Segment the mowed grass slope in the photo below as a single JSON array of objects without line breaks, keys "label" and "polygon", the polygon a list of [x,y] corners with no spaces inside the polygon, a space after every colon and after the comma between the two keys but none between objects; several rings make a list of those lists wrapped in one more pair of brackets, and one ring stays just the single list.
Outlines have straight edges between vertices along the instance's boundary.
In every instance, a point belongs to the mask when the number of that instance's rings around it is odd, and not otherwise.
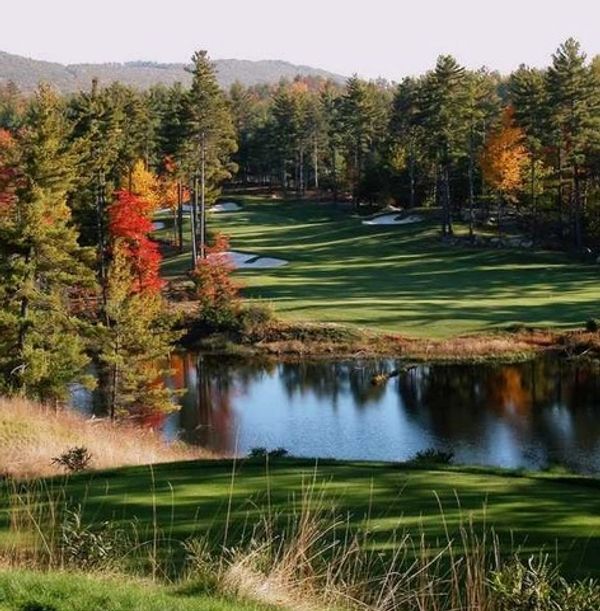
[{"label": "mowed grass slope", "polygon": [[[383,552],[392,552],[393,538],[407,532],[417,540],[422,531],[434,549],[443,549],[449,538],[460,541],[460,527],[471,522],[477,534],[494,529],[500,539],[503,553],[509,555],[518,549],[527,554],[536,554],[545,549],[571,575],[600,575],[600,483],[596,480],[548,475],[524,476],[497,471],[453,468],[412,468],[408,466],[376,463],[320,462],[317,469],[311,460],[284,459],[272,461],[267,468],[263,460],[253,460],[235,464],[230,461],[193,461],[86,474],[71,479],[64,491],[62,479],[50,480],[49,485],[64,493],[71,507],[83,506],[84,523],[97,523],[107,519],[125,525],[134,520],[141,539],[152,540],[153,520],[169,542],[210,535],[216,546],[235,546],[268,516],[276,516],[284,523],[305,504],[335,509],[335,514],[348,519],[352,529],[367,528],[372,534],[371,545]],[[7,541],[8,516],[0,508],[0,544]]]},{"label": "mowed grass slope", "polygon": [[[230,235],[232,249],[289,259],[289,266],[275,269],[239,271],[238,275],[245,285],[245,295],[272,303],[281,317],[296,320],[346,323],[425,337],[445,337],[468,332],[488,331],[515,323],[544,326],[569,327],[580,325],[588,318],[599,315],[600,282],[598,266],[580,264],[560,254],[526,250],[496,249],[490,250],[449,247],[439,241],[437,224],[431,222],[401,226],[364,226],[358,217],[335,205],[303,201],[278,201],[231,197],[245,206],[241,212],[210,215],[209,226]],[[167,259],[163,270],[167,277],[181,274],[189,265],[188,254]]]}]

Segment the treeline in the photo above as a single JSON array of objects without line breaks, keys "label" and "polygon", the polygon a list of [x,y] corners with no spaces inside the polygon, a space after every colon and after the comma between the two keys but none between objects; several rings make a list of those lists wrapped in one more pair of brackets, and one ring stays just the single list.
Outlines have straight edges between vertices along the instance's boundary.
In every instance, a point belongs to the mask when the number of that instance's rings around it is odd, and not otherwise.
[{"label": "treeline", "polygon": [[160,206],[181,211],[191,177],[196,177],[206,201],[215,200],[220,182],[230,179],[235,168],[229,157],[236,148],[235,130],[228,106],[205,52],[193,56],[191,88],[157,88],[141,94],[119,84],[100,89],[95,82],[89,91],[62,98],[43,85],[32,98],[24,99],[10,83],[0,91],[0,391],[59,403],[67,398],[69,384],[95,382],[100,409],[111,416],[143,417],[172,408],[171,395],[162,381],[162,365],[176,337],[162,293],[159,244],[150,237],[153,216]]},{"label": "treeline", "polygon": [[600,245],[598,180],[600,176],[600,58],[588,62],[578,43],[571,38],[557,49],[547,70],[522,66],[507,78],[484,69],[474,71],[463,68],[450,56],[441,56],[432,70],[422,76],[406,78],[397,86],[350,77],[345,87],[302,80],[273,87],[232,87],[229,95],[239,135],[238,181],[280,187],[303,193],[308,189],[325,190],[334,198],[346,196],[358,203],[393,204],[405,207],[440,206],[442,234],[452,235],[454,218],[467,222],[472,236],[476,223],[492,225],[502,231],[504,218],[518,222],[519,226],[547,246],[581,248]]}]

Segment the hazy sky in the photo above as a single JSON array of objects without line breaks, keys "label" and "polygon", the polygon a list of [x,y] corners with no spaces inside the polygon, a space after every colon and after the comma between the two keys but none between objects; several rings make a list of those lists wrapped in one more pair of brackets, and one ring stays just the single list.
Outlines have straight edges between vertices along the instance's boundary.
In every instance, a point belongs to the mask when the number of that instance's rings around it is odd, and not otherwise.
[{"label": "hazy sky", "polygon": [[356,72],[367,77],[383,76],[396,81],[405,75],[419,73],[431,67],[440,53],[452,53],[469,68],[484,65],[507,72],[522,62],[537,66],[545,65],[558,44],[570,36],[577,38],[590,56],[600,53],[600,0],[277,0],[4,0],[0,9],[2,24],[0,50],[63,63],[141,60],[185,62],[196,48],[206,48],[213,58],[281,59],[324,68],[347,75]]}]

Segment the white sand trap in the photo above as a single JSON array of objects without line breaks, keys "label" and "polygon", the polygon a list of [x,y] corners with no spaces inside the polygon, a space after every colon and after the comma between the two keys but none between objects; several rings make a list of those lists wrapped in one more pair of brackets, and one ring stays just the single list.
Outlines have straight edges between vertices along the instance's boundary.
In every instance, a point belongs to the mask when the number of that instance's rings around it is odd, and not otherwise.
[{"label": "white sand trap", "polygon": [[275,268],[287,265],[289,262],[283,259],[271,257],[263,257],[254,253],[247,253],[236,251],[227,251],[221,254],[216,254],[208,255],[209,258],[225,255],[229,258],[233,266],[237,269],[246,269]]},{"label": "white sand trap", "polygon": [[362,224],[367,225],[403,225],[421,222],[423,218],[417,215],[412,215],[405,217],[401,217],[397,214],[387,214],[374,217],[374,218],[362,221]]},{"label": "white sand trap", "polygon": [[165,223],[161,221],[156,221],[152,223],[152,226],[153,230],[160,230],[165,228]]},{"label": "white sand trap", "polygon": [[235,202],[222,202],[214,205],[209,209],[213,212],[231,212],[238,211],[242,208]]}]

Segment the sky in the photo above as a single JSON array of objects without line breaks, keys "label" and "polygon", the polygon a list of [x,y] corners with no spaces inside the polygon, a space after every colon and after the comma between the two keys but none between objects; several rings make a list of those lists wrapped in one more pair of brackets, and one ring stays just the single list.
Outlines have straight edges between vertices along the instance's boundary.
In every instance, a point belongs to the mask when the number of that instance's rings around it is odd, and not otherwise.
[{"label": "sky", "polygon": [[533,66],[547,66],[556,47],[570,36],[577,38],[589,56],[600,54],[600,0],[299,0],[91,0],[4,0],[0,9],[0,17],[3,23],[0,50],[38,59],[67,63],[149,60],[163,62],[185,62],[195,49],[206,48],[212,58],[279,59],[326,69],[344,75],[356,73],[368,78],[382,77],[396,81],[407,75],[418,74],[432,67],[439,54],[450,53],[470,69],[485,66],[506,73],[523,63]]}]

